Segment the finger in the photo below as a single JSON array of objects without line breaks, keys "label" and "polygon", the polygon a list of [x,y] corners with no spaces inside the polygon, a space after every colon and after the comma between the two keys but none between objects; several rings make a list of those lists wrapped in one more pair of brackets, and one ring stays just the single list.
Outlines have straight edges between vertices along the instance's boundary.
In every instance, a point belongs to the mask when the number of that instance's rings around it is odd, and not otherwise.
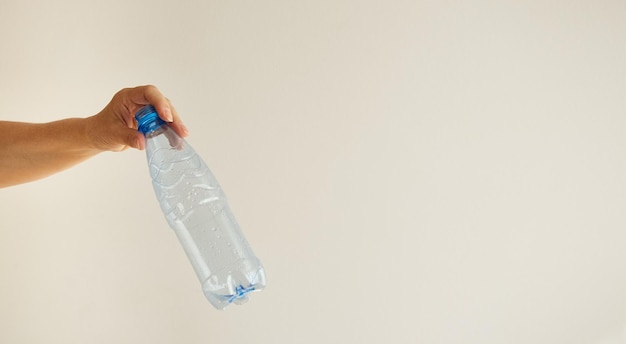
[{"label": "finger", "polygon": [[122,146],[122,150],[130,147],[141,150],[145,149],[145,139],[142,133],[134,129],[122,127],[116,127],[116,130],[110,130],[109,132],[111,136],[107,141],[111,142],[114,145],[118,146]]},{"label": "finger", "polygon": [[149,85],[143,88],[144,92],[144,96],[147,101],[154,106],[157,111],[157,115],[167,122],[172,122],[174,119],[172,114],[171,105],[168,99],[154,86]]},{"label": "finger", "polygon": [[138,105],[146,105],[150,104],[154,106],[159,116],[164,120],[171,123],[173,120],[172,112],[170,108],[170,104],[166,97],[164,96],[156,86],[150,85],[145,86],[141,86],[130,89],[127,95],[131,103]]},{"label": "finger", "polygon": [[177,149],[175,150],[179,150],[183,148],[183,140],[180,135],[176,135],[170,131],[165,131],[165,135],[168,140],[171,147]]},{"label": "finger", "polygon": [[180,118],[180,116],[176,109],[172,106],[171,102],[163,95],[157,87],[150,85],[145,86],[140,86],[129,90],[129,98],[134,104],[143,105],[152,104],[157,111],[157,114],[170,125],[179,136],[184,137],[189,136],[189,131]]},{"label": "finger", "polygon": [[172,112],[173,121],[169,124],[176,132],[179,136],[184,137],[188,136],[189,135],[189,131],[180,118],[180,116],[177,110],[170,103],[170,108]]},{"label": "finger", "polygon": [[124,145],[140,150],[145,149],[145,139],[142,133],[132,129],[127,129],[129,130],[125,130],[121,137]]}]

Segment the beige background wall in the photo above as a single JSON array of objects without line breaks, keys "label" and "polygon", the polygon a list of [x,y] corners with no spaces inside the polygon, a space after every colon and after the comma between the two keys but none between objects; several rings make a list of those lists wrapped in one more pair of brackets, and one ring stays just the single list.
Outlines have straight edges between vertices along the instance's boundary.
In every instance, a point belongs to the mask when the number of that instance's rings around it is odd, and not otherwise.
[{"label": "beige background wall", "polygon": [[266,266],[269,287],[244,306],[218,313],[208,304],[176,238],[164,221],[152,193],[142,151],[103,154],[75,168],[42,181],[0,190],[0,343],[542,343],[626,343],[626,31],[626,2],[620,1],[227,1],[32,1],[0,0],[0,118],[36,122],[97,113],[119,88],[154,83],[175,103],[192,133],[189,140],[216,173],[251,244]]}]

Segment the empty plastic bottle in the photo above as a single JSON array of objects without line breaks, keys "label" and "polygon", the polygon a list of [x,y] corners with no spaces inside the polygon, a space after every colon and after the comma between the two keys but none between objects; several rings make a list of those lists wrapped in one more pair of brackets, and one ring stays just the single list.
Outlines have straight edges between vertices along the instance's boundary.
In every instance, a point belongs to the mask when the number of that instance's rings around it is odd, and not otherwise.
[{"label": "empty plastic bottle", "polygon": [[190,145],[173,130],[169,125],[159,118],[154,107],[149,105],[140,109],[135,116],[138,122],[138,130],[146,136],[146,153],[154,190],[159,203],[170,227],[174,230],[188,257],[202,286],[205,296],[216,309],[223,309],[232,303],[241,304],[247,302],[249,292],[262,290],[265,286],[265,273],[260,261],[254,254],[242,233],[227,203],[224,193],[211,171]]}]

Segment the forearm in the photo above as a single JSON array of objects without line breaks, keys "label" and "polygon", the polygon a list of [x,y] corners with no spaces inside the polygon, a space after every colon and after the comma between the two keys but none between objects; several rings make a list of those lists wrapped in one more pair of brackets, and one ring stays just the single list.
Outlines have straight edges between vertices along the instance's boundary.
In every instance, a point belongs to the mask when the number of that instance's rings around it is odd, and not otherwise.
[{"label": "forearm", "polygon": [[89,139],[86,119],[76,118],[71,118],[53,122],[40,124],[0,121],[0,163],[0,187],[4,187],[36,180],[66,169],[79,163],[97,154],[100,150],[93,148]]},{"label": "forearm", "polygon": [[181,136],[187,136],[187,131],[176,111],[156,87],[149,85],[123,89],[116,93],[104,109],[97,114],[86,118],[72,118],[41,124],[0,121],[0,188],[40,179],[73,166],[103,151],[119,152],[129,148],[144,149],[145,140],[142,134],[137,131],[134,115],[142,107],[148,104],[154,105],[162,119],[170,123],[171,127]]}]

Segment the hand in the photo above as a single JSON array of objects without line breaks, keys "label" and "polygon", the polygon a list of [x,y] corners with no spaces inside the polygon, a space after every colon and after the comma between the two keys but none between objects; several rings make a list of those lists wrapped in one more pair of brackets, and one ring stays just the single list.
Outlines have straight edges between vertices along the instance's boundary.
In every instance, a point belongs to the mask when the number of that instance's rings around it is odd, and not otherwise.
[{"label": "hand", "polygon": [[134,117],[136,112],[145,105],[151,104],[155,107],[160,118],[167,122],[181,137],[186,137],[188,133],[177,112],[166,97],[153,85],[122,89],[115,94],[109,104],[99,113],[87,119],[86,133],[89,141],[95,149],[106,151],[121,151],[131,147],[141,150],[145,149],[145,138],[137,129],[137,123]]}]

